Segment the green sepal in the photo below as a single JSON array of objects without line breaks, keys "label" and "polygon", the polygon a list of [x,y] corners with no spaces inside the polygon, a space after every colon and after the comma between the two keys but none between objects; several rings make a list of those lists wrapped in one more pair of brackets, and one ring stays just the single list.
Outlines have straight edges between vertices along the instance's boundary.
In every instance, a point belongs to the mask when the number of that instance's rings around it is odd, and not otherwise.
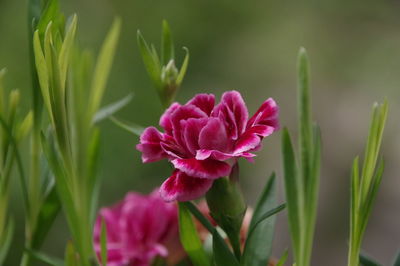
[{"label": "green sepal", "polygon": [[37,225],[34,233],[32,237],[32,248],[39,250],[42,244],[54,221],[61,209],[61,203],[57,194],[56,187],[53,182],[53,184],[49,192],[46,196],[41,206],[40,211],[38,215],[37,221]]},{"label": "green sepal", "polygon": [[235,255],[238,260],[241,256],[240,245],[240,231],[247,207],[244,200],[236,175],[238,171],[236,164],[232,171],[230,178],[220,178],[215,180],[210,190],[207,192],[206,197],[207,202],[210,212],[210,214],[220,227],[224,230],[228,237],[235,252]]}]

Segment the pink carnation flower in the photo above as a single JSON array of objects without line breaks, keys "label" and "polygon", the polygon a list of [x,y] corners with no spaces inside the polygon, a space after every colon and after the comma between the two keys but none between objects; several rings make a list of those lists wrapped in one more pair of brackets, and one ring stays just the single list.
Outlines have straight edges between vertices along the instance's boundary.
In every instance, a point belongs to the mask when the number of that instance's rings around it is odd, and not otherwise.
[{"label": "pink carnation flower", "polygon": [[157,256],[166,257],[173,254],[169,254],[169,249],[176,253],[183,253],[179,240],[177,209],[176,204],[168,203],[161,199],[158,192],[155,191],[149,195],[143,195],[136,193],[128,193],[122,201],[111,207],[101,209],[96,221],[94,229],[94,247],[97,255],[100,259],[101,246],[100,242],[101,230],[101,221],[104,217],[107,231],[107,242],[108,266],[124,266],[126,265],[145,266],[151,265],[152,260]]},{"label": "pink carnation flower", "polygon": [[162,198],[167,201],[186,201],[198,198],[205,194],[210,188],[215,179],[229,175],[232,167],[241,156],[249,160],[256,155],[252,153],[260,148],[262,139],[268,136],[278,129],[278,106],[272,98],[267,99],[249,120],[247,108],[239,92],[235,91],[230,91],[223,94],[221,102],[215,106],[215,97],[211,94],[199,94],[184,105],[173,103],[165,112],[160,119],[160,126],[164,129],[164,133],[159,132],[155,127],[148,127],[142,134],[137,149],[142,152],[142,159],[144,163],[157,161],[166,158],[174,164],[175,170],[169,178],[162,184],[160,191]]}]

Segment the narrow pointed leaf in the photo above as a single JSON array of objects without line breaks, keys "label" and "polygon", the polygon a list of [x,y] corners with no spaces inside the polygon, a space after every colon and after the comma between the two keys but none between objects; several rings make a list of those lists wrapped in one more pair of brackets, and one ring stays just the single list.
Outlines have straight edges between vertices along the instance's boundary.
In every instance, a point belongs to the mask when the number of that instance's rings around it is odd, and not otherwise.
[{"label": "narrow pointed leaf", "polygon": [[183,80],[186,73],[189,61],[189,51],[186,47],[182,48],[186,51],[186,54],[183,62],[178,75],[176,82],[179,86],[181,84]]},{"label": "narrow pointed leaf", "polygon": [[5,229],[5,235],[0,237],[0,265],[4,265],[4,262],[8,253],[10,249],[11,244],[14,232],[14,222],[11,218],[8,222],[7,226]]},{"label": "narrow pointed leaf", "polygon": [[194,266],[205,266],[210,265],[208,258],[202,246],[200,239],[189,210],[181,203],[179,203],[179,225],[180,237],[182,245],[190,258]]},{"label": "narrow pointed leaf", "polygon": [[224,240],[219,234],[217,230],[214,230],[213,234],[213,255],[215,263],[216,266],[224,266],[228,265],[233,266],[239,266],[239,263],[232,252],[231,251],[226,244]]},{"label": "narrow pointed leaf", "polygon": [[39,33],[39,31],[35,31],[34,36],[34,42],[33,40],[34,49],[35,61],[36,69],[39,81],[42,94],[46,107],[50,113],[51,108],[49,92],[49,79],[47,65],[40,42]]},{"label": "narrow pointed leaf", "polygon": [[65,210],[68,214],[67,218],[70,226],[72,235],[76,236],[77,232],[76,229],[79,228],[79,224],[76,222],[78,221],[73,201],[71,197],[71,186],[66,179],[65,174],[65,169],[63,169],[62,164],[57,155],[54,147],[54,143],[51,142],[52,138],[47,138],[42,132],[41,136],[41,140],[43,152],[53,173],[56,180],[56,186],[58,194]]},{"label": "narrow pointed leaf", "polygon": [[[241,262],[242,265],[259,265],[266,266],[271,252],[274,233],[275,217],[265,220],[265,219],[277,212],[273,209],[276,203],[276,189],[275,174],[272,173],[266,184],[257,204],[249,227],[249,231],[246,242]],[[285,205],[281,205],[277,211],[283,210],[284,206]],[[271,208],[275,212],[270,212]]]},{"label": "narrow pointed leaf", "polygon": [[308,187],[309,182],[311,167],[312,138],[311,106],[311,100],[309,76],[309,65],[307,53],[305,49],[301,48],[299,52],[298,59],[298,86],[299,94],[298,98],[299,118],[299,134],[300,156],[300,161],[302,172],[302,180],[304,183],[304,189],[307,190],[309,186]]},{"label": "narrow pointed leaf", "polygon": [[[38,29],[40,33],[44,33],[49,22],[55,20],[59,11],[59,1],[57,0],[48,0],[46,6],[40,15],[40,19],[38,23],[37,28]],[[40,10],[40,3],[36,8]]]},{"label": "narrow pointed leaf", "polygon": [[101,100],[103,96],[106,85],[107,80],[109,75],[114,57],[121,26],[121,19],[116,19],[113,24],[103,44],[96,64],[92,81],[91,90],[91,95],[89,105],[90,114],[94,114],[100,106]]},{"label": "narrow pointed leaf", "polygon": [[101,175],[97,174],[99,160],[100,154],[100,133],[99,129],[95,128],[92,135],[90,144],[88,148],[88,160],[89,164],[88,169],[89,171],[87,177],[88,179],[89,195],[92,195],[91,204],[91,219],[94,220],[96,215],[98,194],[99,194],[100,188]]},{"label": "narrow pointed leaf", "polygon": [[284,266],[285,263],[288,257],[288,250],[286,249],[281,257],[277,263],[276,266]]},{"label": "narrow pointed leaf", "polygon": [[162,46],[161,55],[161,61],[163,65],[167,65],[169,61],[174,59],[174,46],[169,25],[167,21],[165,20],[164,19],[162,26],[162,43],[161,48]]},{"label": "narrow pointed leaf", "polygon": [[76,250],[72,242],[73,241],[68,241],[65,252],[65,266],[73,266],[80,265],[79,262],[77,255]]},{"label": "narrow pointed leaf", "polygon": [[30,205],[28,199],[28,193],[26,181],[25,173],[22,162],[22,158],[18,148],[18,146],[12,133],[11,129],[4,119],[0,113],[0,123],[2,128],[3,128],[7,135],[14,149],[16,158],[17,168],[19,172],[19,176],[22,190],[22,193],[25,210],[29,213]]},{"label": "narrow pointed leaf", "polygon": [[64,266],[64,262],[60,259],[43,253],[38,251],[31,250],[27,250],[27,251],[31,256],[47,265],[56,266]]},{"label": "narrow pointed leaf", "polygon": [[78,16],[74,15],[67,31],[63,44],[62,44],[59,56],[60,74],[61,85],[64,91],[67,74],[68,67],[70,54],[72,49],[75,37],[76,30],[77,24],[77,17]]},{"label": "narrow pointed leaf", "polygon": [[186,207],[199,222],[212,234],[215,229],[213,225],[211,223],[198,209],[192,202],[188,201],[189,202],[182,202],[182,204],[186,206]]},{"label": "narrow pointed leaf", "polygon": [[128,95],[121,99],[115,102],[100,109],[96,114],[94,118],[94,123],[97,123],[111,116],[126,106],[132,100],[133,96],[133,94],[128,94]]},{"label": "narrow pointed leaf", "polygon": [[31,110],[25,117],[21,123],[16,134],[16,139],[18,143],[20,141],[27,136],[32,127],[33,121],[33,113]]},{"label": "narrow pointed leaf", "polygon": [[248,234],[248,238],[252,237],[252,236],[255,232],[255,231],[263,221],[276,214],[280,212],[285,209],[286,205],[287,204],[282,204],[268,211],[260,216],[254,223],[250,228],[250,230]]},{"label": "narrow pointed leaf", "polygon": [[133,123],[131,122],[122,121],[114,117],[111,117],[110,119],[114,124],[127,131],[135,135],[139,136],[143,133],[144,129],[145,128],[141,126]]},{"label": "narrow pointed leaf", "polygon": [[[214,253],[215,255],[215,252],[222,252],[218,258],[215,258],[222,261],[223,261],[226,256],[229,262],[230,261],[235,264],[231,264],[234,265],[238,265],[238,263],[236,259],[232,253],[229,249],[220,233],[210,222],[197,208],[193,203],[189,202],[183,202],[179,204],[181,204],[185,206],[207,230],[211,233],[213,237],[213,245]],[[224,233],[222,230],[220,231]]]},{"label": "narrow pointed leaf", "polygon": [[296,163],[293,148],[288,130],[284,127],[282,134],[282,149],[283,159],[285,187],[285,192],[288,210],[289,225],[293,242],[294,249],[296,250],[299,248],[300,222],[300,214],[301,210],[299,205],[300,203],[299,188],[299,183]]},{"label": "narrow pointed leaf", "polygon": [[152,81],[157,89],[160,90],[162,85],[161,80],[161,68],[157,60],[153,54],[152,50],[151,50],[140,32],[139,30],[137,33],[137,40],[138,44],[142,57],[145,67]]},{"label": "narrow pointed leaf", "polygon": [[32,245],[33,249],[39,250],[45,238],[56,218],[61,209],[61,203],[58,196],[54,183],[53,186],[48,194],[45,199],[41,207],[39,212],[37,225],[36,229],[32,238]]}]

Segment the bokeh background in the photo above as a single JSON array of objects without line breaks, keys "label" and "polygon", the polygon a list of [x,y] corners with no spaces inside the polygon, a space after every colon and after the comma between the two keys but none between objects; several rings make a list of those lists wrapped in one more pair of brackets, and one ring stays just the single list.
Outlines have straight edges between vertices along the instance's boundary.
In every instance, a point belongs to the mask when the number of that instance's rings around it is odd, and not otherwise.
[{"label": "bokeh background", "polygon": [[[134,92],[134,100],[116,116],[146,126],[156,124],[162,111],[161,105],[145,71],[136,44],[136,32],[139,28],[147,40],[159,44],[162,19],[167,19],[172,28],[176,45],[179,65],[184,54],[180,47],[185,46],[190,49],[190,65],[178,101],[185,102],[196,93],[207,92],[220,96],[224,90],[236,89],[241,91],[251,113],[268,97],[273,97],[280,104],[282,124],[288,126],[292,133],[297,133],[296,92],[296,56],[300,45],[307,48],[311,62],[314,119],[321,125],[323,140],[323,153],[321,183],[317,224],[312,265],[336,266],[345,265],[349,225],[349,171],[353,157],[362,154],[368,128],[371,104],[388,97],[390,105],[389,118],[384,138],[383,152],[386,162],[386,169],[381,187],[362,247],[386,266],[400,247],[400,188],[399,169],[400,147],[399,107],[400,101],[400,1],[388,0],[235,1],[221,0],[171,0],[167,1],[147,0],[70,0],[61,2],[65,14],[77,13],[79,17],[79,39],[83,46],[98,49],[114,17],[119,15],[123,21],[123,29],[104,104]],[[122,198],[126,192],[132,190],[147,193],[159,185],[171,173],[166,161],[144,166],[135,147],[139,139],[106,121],[100,125],[102,132],[102,158],[101,171],[103,185],[100,196],[100,205],[110,204]],[[22,89],[23,107],[27,111],[31,102],[28,58],[26,0],[0,0],[0,67],[8,67],[7,87]],[[281,169],[280,132],[264,140],[264,147],[253,164],[241,161],[241,181],[250,206],[254,203],[271,171],[278,172],[280,201],[284,201]],[[17,182],[15,180],[12,207],[17,224],[17,231],[8,265],[17,265],[22,251],[23,227],[23,212]],[[62,256],[65,243],[69,236],[64,217],[60,214],[43,248],[48,254]],[[278,219],[273,255],[279,257],[290,244],[285,213],[280,213]],[[25,153],[29,151],[27,143]]]}]

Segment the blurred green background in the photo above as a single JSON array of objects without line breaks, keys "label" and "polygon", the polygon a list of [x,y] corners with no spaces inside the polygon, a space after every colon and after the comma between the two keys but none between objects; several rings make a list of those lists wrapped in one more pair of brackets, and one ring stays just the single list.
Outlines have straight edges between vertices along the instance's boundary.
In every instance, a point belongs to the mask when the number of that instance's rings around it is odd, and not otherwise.
[{"label": "blurred green background", "polygon": [[[185,46],[190,49],[190,64],[178,101],[185,102],[196,93],[209,92],[220,96],[223,91],[231,89],[240,90],[252,114],[267,97],[273,97],[281,107],[281,123],[296,132],[296,56],[300,45],[307,48],[311,62],[314,116],[321,126],[323,137],[323,163],[318,217],[312,265],[345,265],[347,248],[349,201],[349,171],[353,156],[363,153],[372,102],[388,98],[390,105],[389,118],[384,139],[383,151],[386,161],[386,168],[381,189],[367,231],[363,248],[386,265],[400,247],[400,181],[398,172],[400,153],[399,123],[400,55],[400,0],[341,0],[279,1],[177,0],[161,1],[151,0],[70,0],[61,2],[63,11],[68,15],[76,12],[79,17],[79,38],[82,46],[98,49],[114,17],[119,15],[123,21],[123,28],[104,104],[134,92],[134,100],[116,116],[145,126],[157,124],[162,111],[161,105],[145,71],[136,44],[136,32],[139,28],[147,40],[159,44],[162,19],[168,19],[177,45],[178,66],[184,54],[180,47]],[[102,132],[102,165],[103,186],[100,196],[100,205],[110,204],[122,198],[127,191],[133,190],[147,193],[160,184],[171,173],[167,161],[143,166],[135,146],[139,139],[106,121],[100,125]],[[27,36],[26,1],[0,0],[0,67],[8,67],[7,87],[22,89],[24,110],[28,110],[31,100]],[[280,132],[264,140],[264,149],[260,152],[255,164],[241,162],[241,180],[250,205],[254,203],[271,171],[276,171],[281,176]],[[17,265],[21,255],[24,223],[18,184],[15,180],[12,210],[17,223],[17,233],[7,265]],[[68,233],[64,218],[60,214],[44,246],[45,253],[62,256]],[[279,257],[290,244],[285,212],[278,219],[273,256]],[[284,201],[281,177],[280,180],[280,200]],[[24,153],[30,152],[26,143]]]}]

